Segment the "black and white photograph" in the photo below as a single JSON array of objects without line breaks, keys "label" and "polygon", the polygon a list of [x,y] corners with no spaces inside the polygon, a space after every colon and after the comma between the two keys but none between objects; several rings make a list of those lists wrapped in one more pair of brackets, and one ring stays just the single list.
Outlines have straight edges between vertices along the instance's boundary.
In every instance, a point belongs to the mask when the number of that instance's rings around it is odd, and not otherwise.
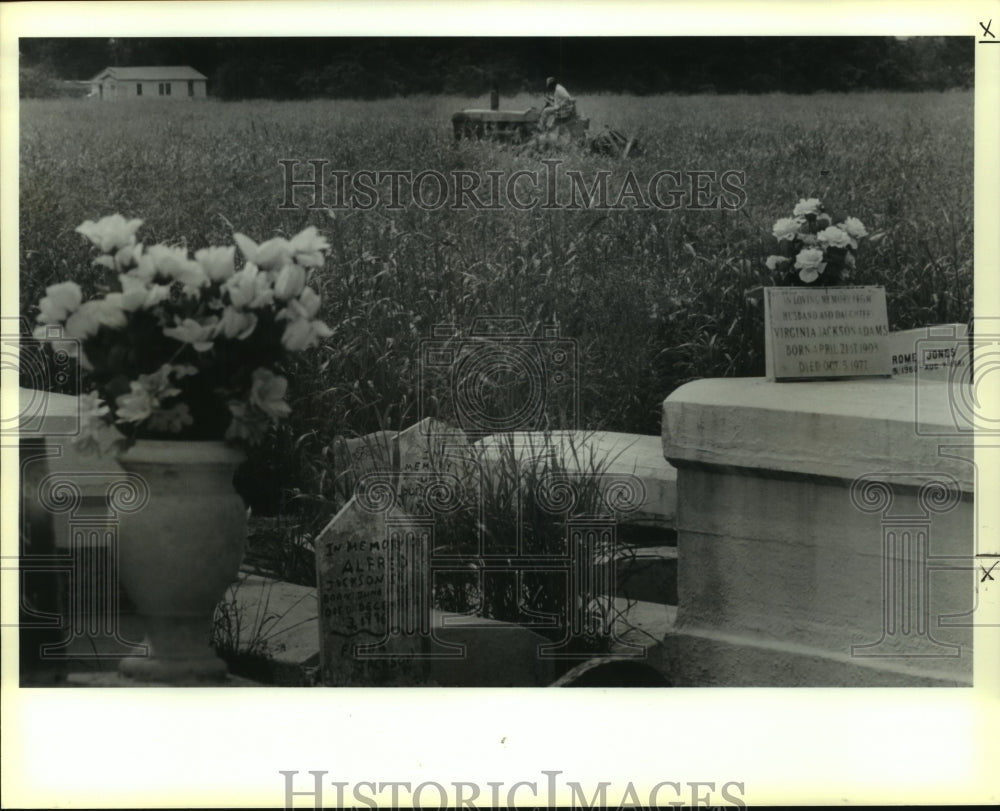
[{"label": "black and white photograph", "polygon": [[[996,704],[999,555],[994,504],[1000,309],[996,288],[997,154],[1000,7],[986,3],[908,17],[902,4],[878,24],[853,24],[857,4],[829,3],[810,26],[766,8],[714,22],[705,3],[697,20],[639,3],[624,28],[611,3],[581,6],[501,3],[492,12],[442,5],[250,3],[237,4],[67,3],[60,22],[31,2],[3,15],[3,194],[3,240],[3,693],[15,721],[19,782],[3,792],[19,807],[157,805],[320,807],[722,806],[775,802],[988,801],[980,728]],[[38,788],[38,768],[86,750],[88,728],[128,765],[78,781]],[[174,756],[201,763],[174,786],[153,786],[139,772],[172,781]],[[124,748],[161,730],[153,758]],[[771,745],[798,763],[794,776],[768,757]],[[212,778],[202,766],[218,755],[225,766]]]}]

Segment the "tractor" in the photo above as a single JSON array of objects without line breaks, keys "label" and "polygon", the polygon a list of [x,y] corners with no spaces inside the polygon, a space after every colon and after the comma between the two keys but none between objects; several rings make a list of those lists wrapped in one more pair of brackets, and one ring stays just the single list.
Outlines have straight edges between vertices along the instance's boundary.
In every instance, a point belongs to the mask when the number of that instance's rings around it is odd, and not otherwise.
[{"label": "tractor", "polygon": [[499,94],[495,89],[491,94],[491,109],[466,109],[452,115],[452,126],[455,140],[470,139],[486,139],[514,144],[522,148],[534,148],[540,150],[564,149],[573,146],[584,147],[595,153],[623,157],[635,156],[639,153],[637,141],[609,127],[596,135],[589,134],[590,120],[577,115],[574,106],[570,114],[560,117],[546,116],[546,111],[533,107],[521,110],[499,110]]},{"label": "tractor", "polygon": [[469,109],[456,113],[451,117],[455,140],[467,138],[499,140],[516,144],[526,143],[537,131],[541,114],[537,108],[533,107],[525,110]]}]

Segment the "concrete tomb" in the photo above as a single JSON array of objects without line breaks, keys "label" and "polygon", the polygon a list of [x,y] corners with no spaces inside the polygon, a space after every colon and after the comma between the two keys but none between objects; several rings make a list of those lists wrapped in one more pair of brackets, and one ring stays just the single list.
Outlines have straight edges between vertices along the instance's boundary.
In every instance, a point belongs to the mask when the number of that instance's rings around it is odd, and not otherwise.
[{"label": "concrete tomb", "polygon": [[917,399],[910,388],[885,379],[775,383],[760,378],[699,380],[681,387],[663,402],[663,445],[665,458],[678,469],[678,619],[658,650],[662,670],[676,686],[959,686],[972,684],[972,649],[975,601],[974,478],[972,439],[949,406],[963,391],[946,383],[926,383]]}]

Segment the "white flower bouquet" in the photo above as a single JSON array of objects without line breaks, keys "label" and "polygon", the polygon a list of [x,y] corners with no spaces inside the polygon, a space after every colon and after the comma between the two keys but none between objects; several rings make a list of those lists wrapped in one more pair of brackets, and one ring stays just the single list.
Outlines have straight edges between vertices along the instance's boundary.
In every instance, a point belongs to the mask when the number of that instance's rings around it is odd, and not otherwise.
[{"label": "white flower bouquet", "polygon": [[862,221],[854,217],[848,217],[835,225],[818,198],[800,199],[793,211],[792,217],[780,218],[773,226],[772,233],[778,242],[780,253],[769,256],[765,262],[770,271],[785,271],[784,284],[790,286],[835,286],[848,280],[851,271],[855,266],[855,253],[861,240],[869,235]]},{"label": "white flower bouquet", "polygon": [[[273,238],[259,245],[244,234],[234,233],[235,246],[203,248],[190,257],[188,248],[158,244],[146,247],[135,239],[142,222],[115,214],[77,228],[100,252],[94,263],[107,269],[110,279],[103,295],[84,302],[80,286],[72,280],[49,286],[39,305],[35,337],[51,337],[54,326],[62,329],[57,348],[79,353],[80,364],[93,386],[83,400],[83,431],[78,445],[102,452],[145,438],[203,439],[255,444],[263,438],[269,426],[290,414],[286,400],[287,379],[278,372],[288,353],[309,349],[333,333],[317,316],[321,298],[309,283],[309,275],[324,264],[329,242],[311,226],[292,238]],[[243,257],[242,267],[236,267],[236,245]]]}]

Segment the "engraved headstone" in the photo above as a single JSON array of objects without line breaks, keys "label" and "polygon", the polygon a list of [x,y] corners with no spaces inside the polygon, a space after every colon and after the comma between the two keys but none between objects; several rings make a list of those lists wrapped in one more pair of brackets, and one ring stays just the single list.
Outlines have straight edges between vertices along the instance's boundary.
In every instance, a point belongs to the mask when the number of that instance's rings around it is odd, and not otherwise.
[{"label": "engraved headstone", "polygon": [[915,377],[920,380],[931,380],[959,382],[969,380],[971,361],[971,352],[969,344],[967,324],[944,324],[890,333],[888,341],[893,378],[900,382],[912,383]]},{"label": "engraved headstone", "polygon": [[866,376],[887,376],[891,374],[885,290],[881,286],[812,288],[798,287],[765,287],[765,352],[766,374],[769,379],[781,381]]},{"label": "engraved headstone", "polygon": [[424,500],[431,495],[430,485],[435,482],[441,483],[447,488],[460,488],[472,481],[471,448],[465,433],[437,420],[427,418],[400,433],[397,438],[398,456],[398,494],[402,505],[412,514],[422,514],[429,510]]},{"label": "engraved headstone", "polygon": [[338,468],[352,484],[345,505],[317,539],[317,555],[322,677],[327,685],[390,686],[416,686],[427,683],[429,653],[441,653],[432,638],[430,558],[433,550],[437,508],[452,508],[463,491],[461,476],[469,444],[463,432],[429,418],[399,433],[381,432],[354,440],[339,439],[337,455]]},{"label": "engraved headstone", "polygon": [[428,660],[420,655],[429,637],[430,600],[428,565],[431,530],[426,523],[410,518],[395,507],[391,491],[378,484],[367,494],[352,498],[328,524],[316,541],[322,682],[329,686],[421,686],[428,681]]}]

